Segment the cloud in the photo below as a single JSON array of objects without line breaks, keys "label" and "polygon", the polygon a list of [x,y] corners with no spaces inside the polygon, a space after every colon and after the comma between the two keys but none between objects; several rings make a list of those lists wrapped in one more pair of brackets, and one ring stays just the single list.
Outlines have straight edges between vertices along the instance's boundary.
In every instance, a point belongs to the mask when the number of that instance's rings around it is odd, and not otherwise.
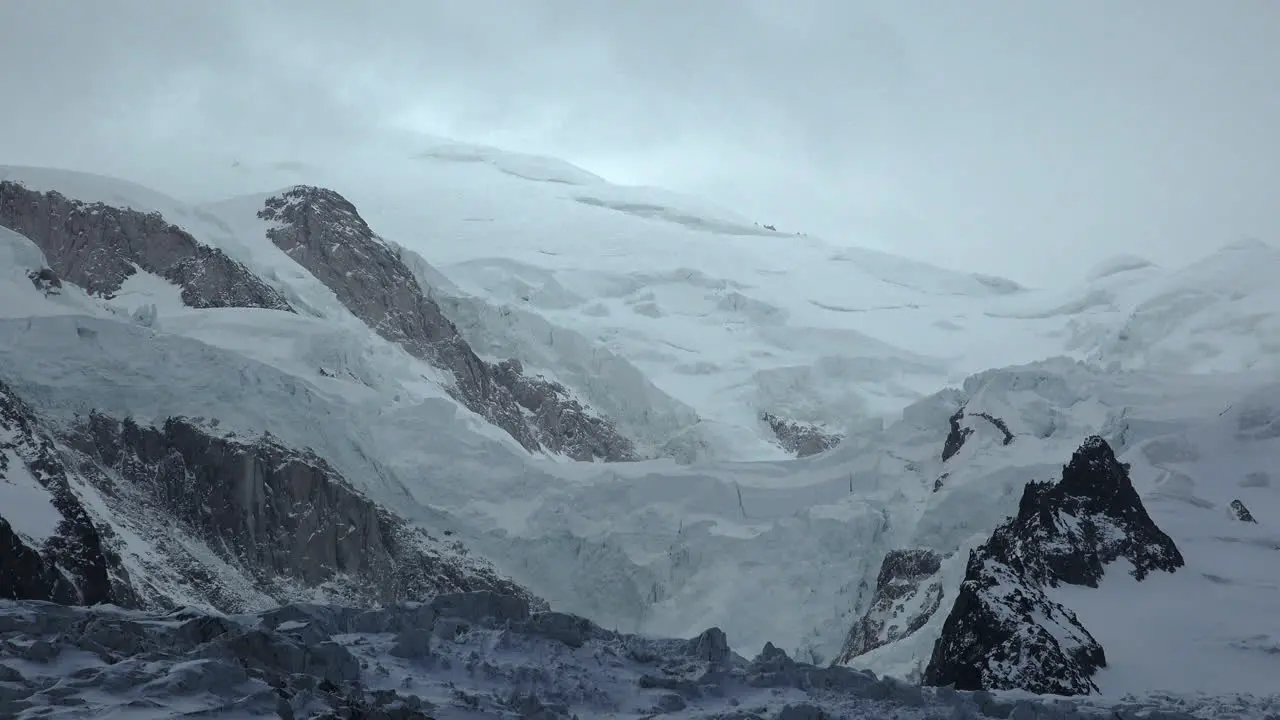
[{"label": "cloud", "polygon": [[1190,0],[1056,3],[727,0],[537,0],[426,0],[359,4],[335,0],[176,2],[165,0],[10,0],[0,4],[0,158],[152,177],[184,153],[207,152],[296,160],[396,131],[415,130],[563,157],[613,179],[697,192],[766,222],[958,267],[1052,283],[1115,251],[1183,262],[1246,233],[1280,242],[1273,190],[1280,178],[1280,78],[1280,13],[1266,0],[1219,4]]}]

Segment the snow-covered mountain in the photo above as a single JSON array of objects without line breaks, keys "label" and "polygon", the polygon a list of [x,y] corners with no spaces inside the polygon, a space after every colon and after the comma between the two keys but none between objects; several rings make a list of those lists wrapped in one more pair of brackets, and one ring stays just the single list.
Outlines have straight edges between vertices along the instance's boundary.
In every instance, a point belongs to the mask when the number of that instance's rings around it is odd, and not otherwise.
[{"label": "snow-covered mountain", "polygon": [[1186,564],[1140,582],[1110,571],[1092,588],[1036,579],[1046,607],[1066,608],[1106,654],[1085,689],[1110,697],[1158,692],[1271,693],[1280,670],[1280,625],[1267,609],[1280,599],[1280,505],[1273,477],[1280,450],[1279,252],[1262,243],[1232,243],[1188,268],[1164,269],[1137,258],[1116,258],[1070,288],[1041,291],[770,229],[711,206],[657,190],[619,187],[563,163],[445,142],[431,147],[257,168],[228,163],[207,167],[208,197],[191,203],[112,178],[49,169],[0,167],[0,368],[6,426],[0,536],[24,567],[22,597],[241,613],[302,600],[364,605],[484,589],[581,615],[617,631],[692,638],[717,625],[744,657],[771,641],[807,662],[849,664],[919,682],[955,616],[970,552],[988,546],[1034,480],[1055,480],[1088,437],[1113,447],[1153,524],[1169,537]]},{"label": "snow-covered mountain", "polygon": [[1087,694],[1099,690],[1091,677],[1107,665],[1105,651],[1070,609],[1048,597],[1053,588],[1069,585],[1097,588],[1109,565],[1125,559],[1133,579],[1138,582],[1157,572],[1174,572],[1186,564],[1174,541],[1153,523],[1126,472],[1105,440],[1093,435],[1077,450],[1057,483],[1029,483],[1024,489],[1016,517],[1001,524],[986,543],[970,554],[964,580],[925,671],[925,682],[931,685],[951,685],[963,689],[1014,688],[1061,695]]}]

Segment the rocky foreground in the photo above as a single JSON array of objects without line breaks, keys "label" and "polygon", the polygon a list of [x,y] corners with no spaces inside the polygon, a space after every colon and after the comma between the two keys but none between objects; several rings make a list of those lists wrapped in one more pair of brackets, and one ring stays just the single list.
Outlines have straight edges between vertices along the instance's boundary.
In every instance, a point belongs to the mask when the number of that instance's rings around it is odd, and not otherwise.
[{"label": "rocky foreground", "polygon": [[437,596],[431,603],[397,605],[375,610],[295,604],[256,614],[218,616],[186,608],[164,614],[125,611],[113,606],[75,607],[32,601],[0,601],[0,718],[252,718],[643,718],[660,717],[810,720],[829,718],[1093,718],[1150,719],[1261,717],[1280,709],[1254,706],[1156,707],[1157,702],[1119,706],[916,687],[864,671],[817,667],[793,660],[769,644],[751,661],[731,653],[724,633],[713,627],[692,640],[661,640],[614,633],[573,615],[533,611],[525,599],[484,591]]}]

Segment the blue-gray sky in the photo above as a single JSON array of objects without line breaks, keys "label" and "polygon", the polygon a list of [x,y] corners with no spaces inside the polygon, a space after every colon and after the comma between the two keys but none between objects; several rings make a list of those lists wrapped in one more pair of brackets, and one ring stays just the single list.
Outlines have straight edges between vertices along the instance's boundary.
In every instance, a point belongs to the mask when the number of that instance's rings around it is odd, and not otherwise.
[{"label": "blue-gray sky", "polygon": [[1246,236],[1280,244],[1280,6],[1273,0],[972,0],[465,0],[222,0],[204,3],[161,0],[6,0],[0,3],[0,162],[50,164],[158,179],[166,172],[199,173],[179,158],[183,147],[216,147],[247,155],[297,160],[398,127],[562,157],[617,182],[656,185],[703,195],[754,219],[962,269],[1002,274],[1039,286],[1077,277],[1096,260],[1125,251],[1176,265]]}]

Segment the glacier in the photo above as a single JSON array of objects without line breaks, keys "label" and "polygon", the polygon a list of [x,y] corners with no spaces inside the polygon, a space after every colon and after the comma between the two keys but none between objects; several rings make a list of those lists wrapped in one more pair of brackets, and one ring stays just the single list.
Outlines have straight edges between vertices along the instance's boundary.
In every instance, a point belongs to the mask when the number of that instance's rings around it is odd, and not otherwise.
[{"label": "glacier", "polygon": [[[362,493],[430,531],[449,533],[558,611],[580,615],[613,632],[693,638],[714,625],[744,658],[771,642],[796,659],[822,666],[839,657],[848,630],[871,608],[882,561],[893,552],[921,547],[937,554],[942,608],[914,631],[841,662],[918,682],[964,573],[964,559],[1016,506],[1027,480],[1052,478],[1085,438],[1100,433],[1116,448],[1148,510],[1186,556],[1186,571],[1138,584],[1109,576],[1096,592],[1056,589],[1106,649],[1111,664],[1095,677],[1103,697],[1268,696],[1280,671],[1276,534],[1280,347],[1280,251],[1261,243],[1230,243],[1188,267],[1167,269],[1138,258],[1114,258],[1068,287],[1042,290],[762,228],[729,212],[665,192],[618,186],[562,163],[448,142],[420,150],[377,146],[291,166],[210,166],[207,196],[181,200],[113,178],[40,168],[0,167],[0,182],[155,214],[252,271],[298,312],[246,307],[192,308],[172,280],[139,268],[108,298],[69,284],[47,293],[29,277],[49,265],[30,240],[0,227],[0,375],[55,428],[70,428],[95,411],[153,426],[177,416],[216,422],[219,432],[271,437],[326,459]],[[486,363],[511,359],[561,385],[615,424],[648,459],[624,463],[579,463],[527,448],[449,394],[450,374],[381,335],[267,236],[272,224],[256,215],[265,200],[304,180],[349,198]],[[843,439],[827,452],[794,459],[760,414],[827,429]],[[1244,524],[1227,512],[1233,500],[1248,506],[1258,522]],[[960,439],[952,455],[942,458],[952,432]]]}]

